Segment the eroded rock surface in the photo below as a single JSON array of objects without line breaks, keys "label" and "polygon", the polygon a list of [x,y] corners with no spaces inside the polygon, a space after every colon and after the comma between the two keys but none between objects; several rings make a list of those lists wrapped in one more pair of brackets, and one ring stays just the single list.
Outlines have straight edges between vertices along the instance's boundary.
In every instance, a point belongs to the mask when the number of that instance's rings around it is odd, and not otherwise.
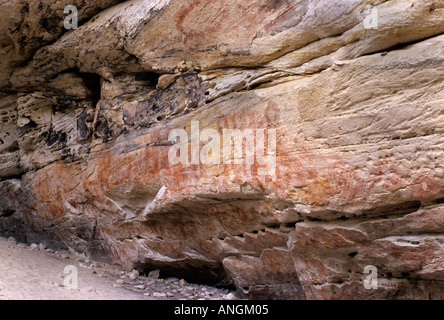
[{"label": "eroded rock surface", "polygon": [[[66,31],[63,27],[65,1],[1,1],[0,46],[0,231],[24,240],[52,239],[54,245],[64,246],[102,260],[145,271],[160,268],[162,273],[197,281],[234,285],[244,297],[272,299],[367,299],[444,298],[444,263],[443,258],[444,200],[444,1],[380,0],[327,1],[197,0],[69,1],[79,8],[79,29]],[[175,128],[187,131],[191,160],[197,122],[199,131],[221,135],[210,144],[222,152],[218,163],[172,163],[168,155],[174,143],[168,137]],[[223,129],[252,130],[259,146],[261,131],[265,148],[256,148],[253,164],[246,155],[224,154]],[[364,268],[370,264],[378,269],[378,289],[364,288]],[[376,11],[377,25],[368,26],[368,16]],[[207,153],[208,138],[199,143]],[[273,131],[276,135],[276,151],[272,147]]]}]

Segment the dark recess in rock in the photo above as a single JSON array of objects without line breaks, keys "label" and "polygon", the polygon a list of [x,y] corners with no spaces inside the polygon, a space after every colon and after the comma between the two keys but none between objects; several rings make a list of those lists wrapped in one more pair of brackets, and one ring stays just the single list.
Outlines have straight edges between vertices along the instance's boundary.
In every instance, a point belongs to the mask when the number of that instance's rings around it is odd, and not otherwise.
[{"label": "dark recess in rock", "polygon": [[171,277],[182,278],[189,282],[212,285],[222,288],[233,289],[233,285],[231,281],[227,280],[224,268],[221,264],[204,266],[205,265],[194,266],[190,264],[178,262],[177,264],[169,264],[137,263],[134,268],[147,275],[151,270],[160,269],[160,277],[163,278]]},{"label": "dark recess in rock", "polygon": [[9,208],[5,209],[4,208],[3,212],[1,212],[0,216],[4,217],[8,217],[12,216],[15,212],[16,210]]},{"label": "dark recess in rock", "polygon": [[136,73],[135,76],[135,80],[138,81],[144,81],[148,87],[153,87],[154,89],[157,85],[160,75],[156,73],[152,72],[144,72],[142,73]]},{"label": "dark recess in rock", "polygon": [[88,115],[86,111],[84,110],[78,117],[76,121],[78,134],[78,141],[83,141],[89,138],[89,134],[90,132],[88,127],[86,123],[87,121]]},{"label": "dark recess in rock", "polygon": [[57,29],[60,28],[61,22],[61,21],[60,17],[56,17],[52,16],[53,17],[43,17],[40,21],[40,25],[47,31],[51,34],[55,35],[57,33]]},{"label": "dark recess in rock", "polygon": [[46,139],[45,141],[48,147],[50,147],[55,144],[59,142],[60,143],[65,143],[67,139],[67,136],[65,132],[58,132],[54,130],[52,125],[51,125],[49,130],[45,133],[46,137]]}]

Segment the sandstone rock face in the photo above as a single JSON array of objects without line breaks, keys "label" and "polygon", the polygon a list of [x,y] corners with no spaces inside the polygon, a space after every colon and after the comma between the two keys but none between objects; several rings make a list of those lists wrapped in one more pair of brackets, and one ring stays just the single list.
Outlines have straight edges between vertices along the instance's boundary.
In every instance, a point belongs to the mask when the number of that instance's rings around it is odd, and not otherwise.
[{"label": "sandstone rock face", "polygon": [[[306,0],[206,0],[60,1],[1,1],[0,48],[0,231],[34,243],[41,237],[96,258],[145,271],[160,269],[162,273],[193,280],[234,285],[244,297],[271,299],[444,299],[444,34],[444,0],[376,0],[328,1]],[[254,148],[250,150],[247,139],[239,145],[246,151],[238,155],[223,136],[230,129],[253,135]],[[79,10],[79,28],[67,31],[63,27],[63,8],[70,3]],[[377,267],[378,288],[367,288],[367,265]],[[172,132],[186,132],[179,145]]]}]

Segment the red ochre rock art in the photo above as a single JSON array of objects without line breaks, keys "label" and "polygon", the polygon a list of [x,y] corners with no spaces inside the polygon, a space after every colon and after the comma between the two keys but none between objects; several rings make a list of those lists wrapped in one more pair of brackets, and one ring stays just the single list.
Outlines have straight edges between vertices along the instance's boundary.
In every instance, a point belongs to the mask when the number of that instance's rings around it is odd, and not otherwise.
[{"label": "red ochre rock art", "polygon": [[279,26],[279,20],[285,20],[285,17],[281,18],[282,15],[291,15],[290,9],[294,6],[288,1],[262,1],[250,0],[246,1],[232,0],[227,1],[217,0],[187,0],[182,4],[180,9],[175,15],[175,23],[177,28],[183,36],[183,41],[188,48],[193,50],[197,50],[208,44],[216,43],[221,34],[222,29],[228,32],[235,38],[238,45],[247,44],[249,40],[253,38],[257,32],[263,28],[268,32],[277,24]]},{"label": "red ochre rock art", "polygon": [[[77,29],[67,32],[51,27],[51,20],[39,21],[60,11],[59,5],[43,1],[40,11],[31,14],[37,5],[7,2],[0,14],[0,159],[0,232],[25,241],[47,241],[50,246],[69,248],[87,256],[147,272],[160,268],[161,275],[235,287],[241,297],[264,299],[442,299],[444,273],[441,242],[444,231],[444,158],[443,91],[444,14],[434,1],[417,2],[412,8],[407,0],[374,4],[380,14],[379,27],[367,30],[363,23],[369,1],[197,0],[143,1],[112,1],[86,2],[79,12],[84,18]],[[368,265],[377,268],[378,286],[370,290],[364,287]],[[224,138],[241,133],[251,137],[240,140],[242,154],[235,153],[236,135],[229,154]],[[253,157],[247,152],[253,144]]]}]

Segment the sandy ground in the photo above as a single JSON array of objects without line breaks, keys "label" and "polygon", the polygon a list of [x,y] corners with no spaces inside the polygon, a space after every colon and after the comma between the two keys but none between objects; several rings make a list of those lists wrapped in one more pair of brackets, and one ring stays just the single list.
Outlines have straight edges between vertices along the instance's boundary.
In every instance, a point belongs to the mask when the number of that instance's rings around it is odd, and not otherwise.
[{"label": "sandy ground", "polygon": [[[53,252],[49,250],[33,248],[27,245],[8,242],[8,240],[0,237],[0,300],[130,300],[187,299],[191,300],[204,299],[227,299],[229,292],[225,290],[203,285],[189,284],[174,278],[168,279],[149,278],[140,276],[135,279],[130,279],[130,273],[123,270],[118,267],[102,263],[92,262],[70,255],[66,252]],[[70,280],[74,273],[64,269],[68,266],[73,266],[77,269],[78,289],[69,289],[66,285],[73,284]]]}]

